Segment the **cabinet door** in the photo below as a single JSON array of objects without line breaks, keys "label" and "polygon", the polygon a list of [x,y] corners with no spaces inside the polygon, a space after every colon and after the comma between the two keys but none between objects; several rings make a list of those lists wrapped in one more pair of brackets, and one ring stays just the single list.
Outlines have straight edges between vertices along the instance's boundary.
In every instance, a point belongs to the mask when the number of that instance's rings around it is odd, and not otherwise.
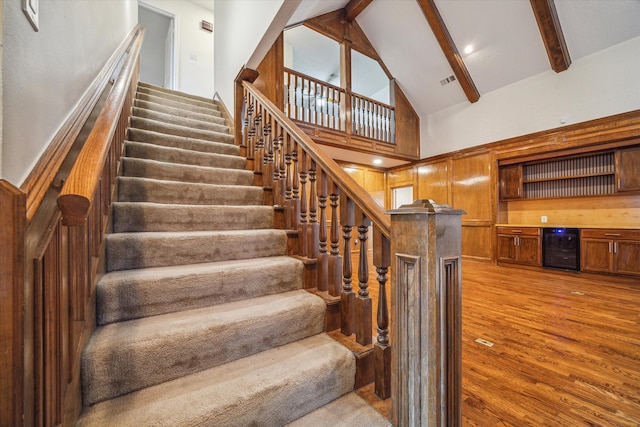
[{"label": "cabinet door", "polygon": [[617,188],[618,191],[635,191],[640,190],[640,168],[637,166],[640,165],[640,147],[635,147],[633,148],[616,150]]},{"label": "cabinet door", "polygon": [[527,264],[539,266],[541,265],[541,248],[540,244],[541,240],[538,236],[530,236],[522,235],[518,237],[518,250],[517,258],[518,256],[518,261],[524,264]]},{"label": "cabinet door", "polygon": [[640,241],[622,241],[614,241],[614,270],[616,273],[640,276]]},{"label": "cabinet door", "polygon": [[583,239],[581,242],[581,270],[585,271],[600,272],[611,272],[611,249],[613,245],[613,242],[609,240],[587,239]]},{"label": "cabinet door", "polygon": [[514,199],[522,197],[522,165],[511,165],[500,167],[499,172],[500,177],[499,182],[500,199]]},{"label": "cabinet door", "polygon": [[497,255],[498,260],[507,261],[515,261],[516,259],[515,241],[515,237],[507,235],[502,235],[498,234],[497,239],[498,254]]}]

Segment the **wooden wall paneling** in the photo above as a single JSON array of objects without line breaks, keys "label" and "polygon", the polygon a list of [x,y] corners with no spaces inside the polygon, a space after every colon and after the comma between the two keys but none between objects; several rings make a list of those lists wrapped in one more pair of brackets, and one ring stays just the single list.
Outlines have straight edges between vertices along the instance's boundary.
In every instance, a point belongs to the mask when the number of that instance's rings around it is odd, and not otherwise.
[{"label": "wooden wall paneling", "polygon": [[480,152],[482,153],[461,157],[452,158],[452,195],[453,197],[452,204],[454,208],[466,210],[467,214],[463,216],[463,224],[468,221],[474,220],[487,221],[491,221],[492,202],[491,197],[493,190],[491,184],[492,158],[490,152]]},{"label": "wooden wall paneling", "polygon": [[616,151],[615,155],[616,169],[616,187],[617,191],[640,191],[640,146],[630,148],[617,150]]},{"label": "wooden wall paneling", "polygon": [[282,111],[284,107],[284,35],[282,32],[267,53],[257,68],[258,76],[253,84],[264,94]]},{"label": "wooden wall paneling", "polygon": [[447,204],[451,205],[450,182],[450,159],[443,159],[439,161],[427,164],[421,164],[416,167],[417,183],[416,199],[429,199],[441,204]]},{"label": "wooden wall paneling", "polygon": [[21,190],[4,180],[0,180],[0,244],[2,248],[0,252],[0,405],[0,426],[5,427],[17,426],[22,424],[23,400],[23,319],[24,255],[24,231],[26,223],[26,196]]},{"label": "wooden wall paneling", "polygon": [[403,92],[394,78],[390,83],[392,92],[391,96],[395,109],[396,136],[395,134],[396,150],[397,154],[405,155],[413,158],[418,159],[420,154],[420,118]]},{"label": "wooden wall paneling", "polygon": [[462,254],[465,258],[469,258],[486,261],[491,260],[493,252],[492,247],[488,242],[492,242],[494,239],[491,225],[480,225],[470,224],[466,225],[462,224]]}]

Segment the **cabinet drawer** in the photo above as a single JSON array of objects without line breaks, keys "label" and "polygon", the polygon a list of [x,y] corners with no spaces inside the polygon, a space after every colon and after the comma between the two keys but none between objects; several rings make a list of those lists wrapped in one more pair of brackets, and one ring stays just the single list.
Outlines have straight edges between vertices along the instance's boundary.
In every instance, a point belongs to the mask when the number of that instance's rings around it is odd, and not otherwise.
[{"label": "cabinet drawer", "polygon": [[612,229],[581,229],[581,238],[610,239],[640,240],[640,230]]},{"label": "cabinet drawer", "polygon": [[528,235],[539,236],[540,234],[540,228],[534,227],[497,227],[497,233],[500,234],[524,235]]}]

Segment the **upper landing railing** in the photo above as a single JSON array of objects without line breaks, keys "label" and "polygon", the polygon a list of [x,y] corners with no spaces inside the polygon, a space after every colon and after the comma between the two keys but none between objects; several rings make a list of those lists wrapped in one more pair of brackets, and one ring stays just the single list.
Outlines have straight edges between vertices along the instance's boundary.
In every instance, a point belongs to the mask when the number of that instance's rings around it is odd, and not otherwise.
[{"label": "upper landing railing", "polygon": [[354,93],[347,95],[346,90],[290,69],[285,68],[284,77],[285,94],[284,99],[284,113],[291,119],[344,132],[348,130],[351,134],[389,143],[395,143],[395,114],[394,107]]}]

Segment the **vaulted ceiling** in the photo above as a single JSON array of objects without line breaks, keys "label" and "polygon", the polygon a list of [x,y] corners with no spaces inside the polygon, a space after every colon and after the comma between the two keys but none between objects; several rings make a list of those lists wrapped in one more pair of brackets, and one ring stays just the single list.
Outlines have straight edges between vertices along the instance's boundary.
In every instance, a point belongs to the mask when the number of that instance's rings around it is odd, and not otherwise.
[{"label": "vaulted ceiling", "polygon": [[[640,0],[343,0],[303,0],[289,22],[289,26],[337,9],[344,9],[345,19],[354,19],[364,31],[381,58],[422,117],[462,102],[474,102],[485,94],[523,79],[552,70],[561,72],[581,58],[640,35]],[[454,81],[444,85],[440,82],[446,79]]]}]

